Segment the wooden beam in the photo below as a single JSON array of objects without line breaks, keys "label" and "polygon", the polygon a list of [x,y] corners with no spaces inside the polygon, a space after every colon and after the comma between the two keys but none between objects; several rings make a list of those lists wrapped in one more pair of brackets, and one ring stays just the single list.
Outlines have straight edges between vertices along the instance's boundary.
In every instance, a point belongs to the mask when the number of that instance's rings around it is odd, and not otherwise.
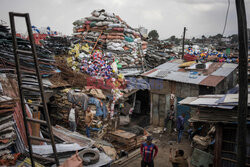
[{"label": "wooden beam", "polygon": [[214,159],[214,166],[217,167],[221,167],[221,156],[222,140],[222,125],[220,124],[216,124],[216,133],[215,140]]},{"label": "wooden beam", "polygon": [[238,112],[238,119],[237,136],[238,140],[237,141],[237,166],[240,167],[244,167],[246,163],[246,133],[247,131],[246,118],[248,110],[248,92],[246,91],[248,88],[248,79],[247,81],[248,75],[248,48],[247,29],[247,25],[246,16],[245,5],[244,0],[235,0],[236,8],[237,12],[238,28],[238,32],[239,54],[239,91]]}]

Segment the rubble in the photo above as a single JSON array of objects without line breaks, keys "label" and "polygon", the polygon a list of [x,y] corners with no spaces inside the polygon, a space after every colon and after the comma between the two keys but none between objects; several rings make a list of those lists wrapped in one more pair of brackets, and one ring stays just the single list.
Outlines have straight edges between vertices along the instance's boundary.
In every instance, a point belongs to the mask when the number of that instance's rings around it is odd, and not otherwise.
[{"label": "rubble", "polygon": [[[14,165],[16,160],[20,153],[18,154],[14,154],[12,149],[13,147],[16,148],[16,143],[17,133],[14,127],[15,126],[15,122],[13,116],[14,109],[15,105],[15,103],[14,99],[11,98],[6,96],[0,96],[0,165]],[[14,152],[18,152],[17,148],[16,151]]]},{"label": "rubble", "polygon": [[50,51],[56,55],[65,55],[67,54],[69,50],[71,45],[71,41],[68,37],[60,36],[49,36],[45,38],[42,42],[42,46]]},{"label": "rubble", "polygon": [[142,135],[137,135],[133,133],[127,131],[121,130],[120,129],[115,131],[114,131],[107,134],[105,138],[107,140],[113,144],[118,153],[122,151],[126,151],[128,152],[139,147],[144,140],[145,142],[146,136]]},{"label": "rubble", "polygon": [[169,43],[165,41],[155,40],[157,41],[148,41],[148,46],[147,51],[145,56],[147,67],[150,69],[152,69],[160,65],[176,58],[178,58],[177,57],[176,53],[172,50],[172,45]]},{"label": "rubble", "polygon": [[[15,71],[15,62],[12,45],[12,37],[7,26],[1,25],[0,26],[0,52],[1,60],[0,62],[1,72]],[[55,62],[54,57],[50,51],[41,47],[36,45],[36,47],[39,65],[42,76],[46,77],[47,76],[58,72]],[[36,72],[34,71],[29,70],[34,67],[34,63],[32,59],[31,59],[25,55],[19,53],[20,57],[20,68],[25,71],[30,72]],[[18,48],[24,50],[29,50],[30,46],[29,41],[19,38],[17,38],[17,40]]]}]

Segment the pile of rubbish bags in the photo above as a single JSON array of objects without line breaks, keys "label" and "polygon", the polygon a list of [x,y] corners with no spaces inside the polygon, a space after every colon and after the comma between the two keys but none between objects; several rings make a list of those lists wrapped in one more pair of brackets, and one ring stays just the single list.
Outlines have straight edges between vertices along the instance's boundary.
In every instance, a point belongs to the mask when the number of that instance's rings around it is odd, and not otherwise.
[{"label": "pile of rubbish bags", "polygon": [[206,61],[221,62],[234,63],[238,63],[238,58],[231,56],[233,55],[228,55],[222,52],[219,52],[215,50],[198,50],[194,49],[191,47],[185,50],[184,60],[185,59],[187,61],[191,61],[198,60],[208,62]]},{"label": "pile of rubbish bags", "polygon": [[[15,69],[15,57],[13,53],[12,41],[12,37],[10,32],[8,26],[2,25],[0,25],[0,55],[1,59],[0,60],[0,64],[1,72],[10,71]],[[41,75],[46,76],[59,72],[56,67],[54,57],[53,55],[50,51],[46,49],[36,45],[38,59]],[[35,69],[34,60],[27,56],[28,55],[19,54],[20,56],[20,65],[22,70],[23,70],[31,71],[31,67],[33,70]],[[18,49],[25,50],[30,50],[31,47],[29,41],[17,37]]]},{"label": "pile of rubbish bags", "polygon": [[108,13],[104,9],[100,10],[95,10],[92,12],[90,17],[86,17],[82,19],[77,20],[73,23],[74,27],[74,35],[79,37],[82,39],[80,43],[76,44],[68,53],[73,56],[67,60],[72,69],[80,71],[80,70],[85,71],[90,74],[108,78],[113,72],[116,73],[118,68],[142,68],[142,61],[146,52],[147,48],[147,42],[142,40],[141,36],[138,30],[131,27],[124,21],[118,16],[112,13]]}]

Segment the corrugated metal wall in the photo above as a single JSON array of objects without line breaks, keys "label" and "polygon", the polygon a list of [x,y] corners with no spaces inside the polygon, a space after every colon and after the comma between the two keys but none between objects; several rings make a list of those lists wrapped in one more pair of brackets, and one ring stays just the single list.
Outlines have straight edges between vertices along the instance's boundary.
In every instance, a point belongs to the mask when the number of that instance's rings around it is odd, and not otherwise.
[{"label": "corrugated metal wall", "polygon": [[172,98],[171,100],[171,95],[169,94],[166,95],[162,94],[158,94],[152,93],[152,99],[151,118],[151,123],[156,126],[164,126],[164,120],[166,117],[168,111],[169,111],[171,104],[174,104],[176,108],[175,107],[176,114],[176,118],[183,113],[187,114],[186,115],[185,120],[185,127],[187,128],[189,124],[188,125],[188,120],[190,117],[191,108],[188,106],[179,105],[178,102],[182,100],[183,98],[178,97],[173,100]]}]

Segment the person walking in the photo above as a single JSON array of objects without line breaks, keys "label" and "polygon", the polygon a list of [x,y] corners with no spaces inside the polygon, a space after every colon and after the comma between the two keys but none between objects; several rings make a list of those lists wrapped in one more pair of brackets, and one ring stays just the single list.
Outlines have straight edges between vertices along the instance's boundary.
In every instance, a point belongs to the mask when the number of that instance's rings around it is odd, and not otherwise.
[{"label": "person walking", "polygon": [[78,119],[78,112],[76,108],[76,106],[73,102],[72,105],[72,107],[69,113],[68,119],[70,128],[71,131],[74,132],[76,131]]},{"label": "person walking", "polygon": [[189,166],[187,160],[188,159],[184,157],[184,151],[182,150],[177,150],[175,154],[177,155],[173,156],[172,154],[172,150],[170,147],[170,151],[169,160],[172,164],[173,167],[187,167]]},{"label": "person walking", "polygon": [[141,149],[140,147],[142,159],[141,163],[141,167],[146,167],[146,166],[150,167],[154,167],[154,160],[157,155],[158,151],[158,147],[154,144],[152,142],[152,138],[153,140],[152,136],[147,136],[146,142],[141,144]]},{"label": "person walking", "polygon": [[178,130],[177,142],[180,143],[181,141],[182,135],[184,128],[184,123],[185,113],[182,113],[182,115],[178,116],[177,121],[177,132]]},{"label": "person walking", "polygon": [[86,129],[86,133],[87,137],[90,137],[90,127],[92,123],[93,119],[93,115],[90,109],[90,107],[87,107],[87,109],[85,113],[85,119]]}]

